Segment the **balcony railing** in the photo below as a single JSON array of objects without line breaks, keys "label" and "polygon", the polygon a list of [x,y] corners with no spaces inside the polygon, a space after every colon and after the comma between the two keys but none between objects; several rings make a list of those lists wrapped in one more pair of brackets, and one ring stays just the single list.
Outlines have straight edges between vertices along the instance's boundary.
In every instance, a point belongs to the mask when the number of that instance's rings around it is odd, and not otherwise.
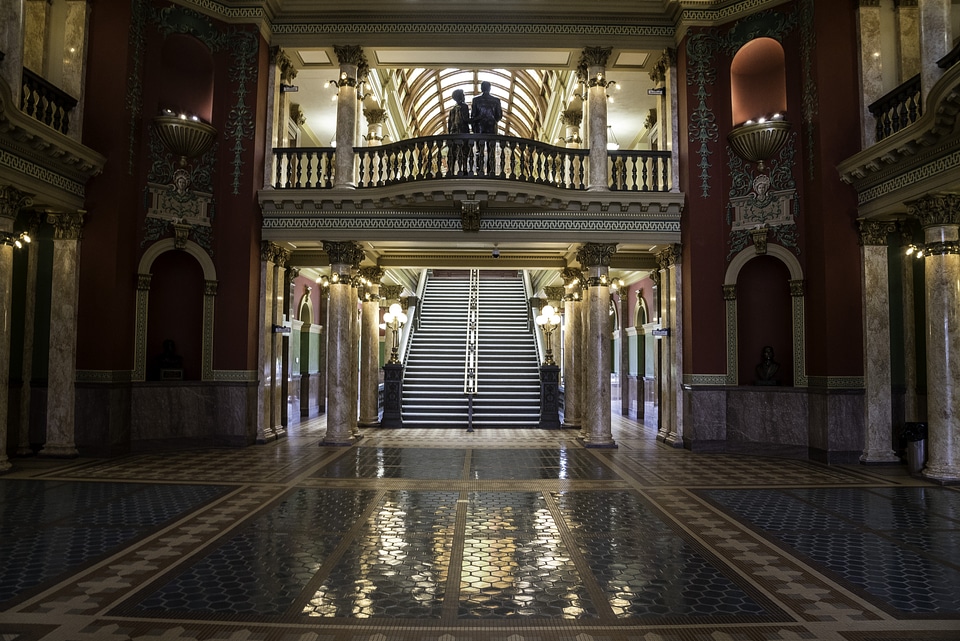
[{"label": "balcony railing", "polygon": [[[375,147],[359,147],[354,149],[357,158],[355,176],[357,188],[381,187],[426,180],[473,179],[508,181],[546,185],[568,190],[586,190],[590,150],[564,148],[517,137],[473,134],[469,135],[443,135],[410,139]],[[328,189],[335,184],[335,148],[276,148],[274,152],[274,169],[272,182],[274,189]],[[671,152],[649,151],[619,151],[608,153],[608,184],[613,191],[669,191]]]},{"label": "balcony railing", "polygon": [[917,74],[867,107],[876,120],[875,138],[877,142],[899,131],[918,120],[922,114],[920,74]]},{"label": "balcony railing", "polygon": [[77,100],[27,68],[23,68],[21,100],[20,108],[26,114],[64,134],[69,132],[69,113],[77,104]]}]

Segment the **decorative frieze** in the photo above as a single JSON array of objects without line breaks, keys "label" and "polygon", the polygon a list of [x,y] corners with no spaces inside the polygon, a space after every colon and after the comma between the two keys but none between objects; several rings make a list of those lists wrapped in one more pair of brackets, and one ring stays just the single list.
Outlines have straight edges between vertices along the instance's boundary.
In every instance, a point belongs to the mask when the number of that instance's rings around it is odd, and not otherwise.
[{"label": "decorative frieze", "polygon": [[948,193],[938,193],[936,194],[928,194],[917,199],[905,203],[911,216],[915,216],[923,227],[946,225],[960,225],[960,194]]},{"label": "decorative frieze", "polygon": [[862,246],[872,245],[883,246],[887,245],[889,235],[895,232],[897,228],[897,223],[893,221],[857,220],[859,235],[859,244]]},{"label": "decorative frieze", "polygon": [[610,259],[616,251],[618,245],[614,243],[586,243],[578,250],[577,259],[582,267],[609,267]]}]

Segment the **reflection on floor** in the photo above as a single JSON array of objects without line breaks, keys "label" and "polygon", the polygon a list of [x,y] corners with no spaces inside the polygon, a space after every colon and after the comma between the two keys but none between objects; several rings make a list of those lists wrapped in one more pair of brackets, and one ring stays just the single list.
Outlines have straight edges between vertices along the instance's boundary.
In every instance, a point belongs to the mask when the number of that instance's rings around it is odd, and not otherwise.
[{"label": "reflection on floor", "polygon": [[512,641],[715,641],[813,639],[857,641],[960,638],[960,492],[913,479],[900,467],[828,467],[802,461],[742,456],[695,454],[656,443],[653,432],[634,422],[614,416],[615,450],[584,450],[574,432],[525,430],[369,430],[354,448],[317,447],[326,425],[321,417],[294,429],[286,440],[257,447],[132,455],[121,459],[64,461],[16,459],[14,471],[0,478],[0,640],[17,640]]}]

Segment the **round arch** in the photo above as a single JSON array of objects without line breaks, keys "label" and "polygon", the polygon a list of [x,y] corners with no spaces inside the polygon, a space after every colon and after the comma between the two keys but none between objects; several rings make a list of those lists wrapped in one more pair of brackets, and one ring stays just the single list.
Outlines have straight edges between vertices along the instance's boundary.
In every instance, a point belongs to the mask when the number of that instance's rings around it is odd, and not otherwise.
[{"label": "round arch", "polygon": [[168,238],[158,241],[150,246],[141,258],[138,268],[138,273],[144,275],[152,273],[152,265],[160,255],[168,251],[184,251],[194,257],[202,267],[204,279],[208,281],[217,281],[216,270],[211,259],[204,249],[192,241],[186,241],[186,246],[177,249],[174,238]]}]

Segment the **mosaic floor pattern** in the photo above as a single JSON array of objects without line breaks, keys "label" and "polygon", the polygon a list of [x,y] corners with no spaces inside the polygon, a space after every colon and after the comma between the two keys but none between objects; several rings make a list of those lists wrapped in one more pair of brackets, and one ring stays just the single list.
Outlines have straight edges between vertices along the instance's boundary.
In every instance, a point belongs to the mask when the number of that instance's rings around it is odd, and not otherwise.
[{"label": "mosaic floor pattern", "polygon": [[843,641],[960,639],[960,492],[911,478],[902,467],[822,466],[811,462],[747,456],[695,454],[663,445],[643,425],[614,416],[615,450],[584,450],[573,432],[525,430],[370,430],[351,448],[318,447],[326,426],[322,417],[291,429],[285,440],[240,450],[211,449],[68,461],[15,459],[13,471],[0,478],[0,641],[252,641],[762,641],[816,639]]}]

